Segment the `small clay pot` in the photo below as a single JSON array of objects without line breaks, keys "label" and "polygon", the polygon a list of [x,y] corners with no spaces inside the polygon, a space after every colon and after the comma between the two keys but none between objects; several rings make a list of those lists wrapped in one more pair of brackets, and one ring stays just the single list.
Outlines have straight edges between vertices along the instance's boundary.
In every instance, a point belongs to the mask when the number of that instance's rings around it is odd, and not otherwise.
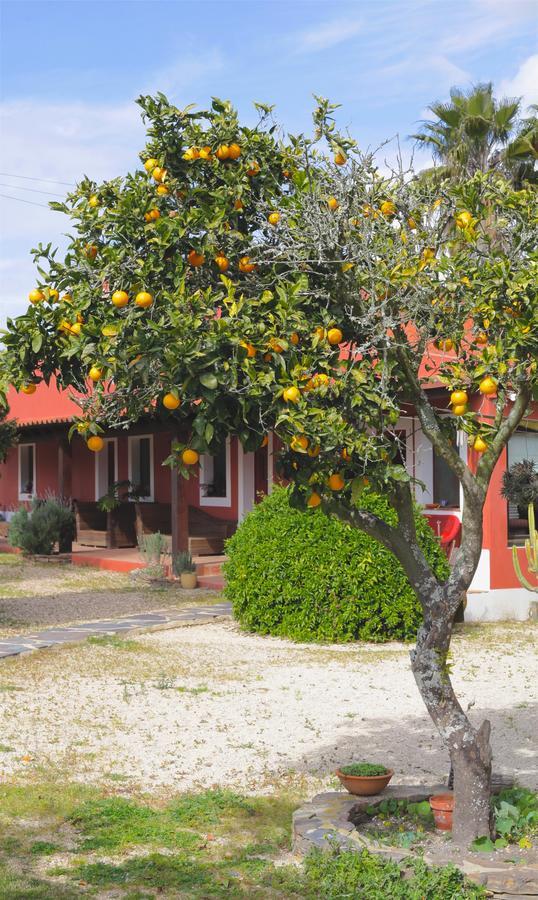
[{"label": "small clay pot", "polygon": [[384,775],[372,776],[359,776],[347,775],[337,769],[335,773],[339,780],[349,793],[360,796],[372,796],[381,793],[387,786],[393,776],[394,771],[389,768]]},{"label": "small clay pot", "polygon": [[453,793],[446,793],[435,795],[429,798],[429,802],[433,813],[435,825],[436,828],[443,831],[451,831],[453,826],[454,797]]},{"label": "small clay pot", "polygon": [[193,589],[197,587],[197,572],[181,572],[180,579],[181,587],[185,589]]}]

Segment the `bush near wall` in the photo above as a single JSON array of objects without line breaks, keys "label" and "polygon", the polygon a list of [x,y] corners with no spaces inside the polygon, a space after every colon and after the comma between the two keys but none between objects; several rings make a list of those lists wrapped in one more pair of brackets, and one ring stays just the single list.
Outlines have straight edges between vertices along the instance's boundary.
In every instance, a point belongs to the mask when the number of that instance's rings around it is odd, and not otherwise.
[{"label": "bush near wall", "polygon": [[[288,488],[278,487],[252,510],[227,544],[228,560],[225,565],[226,586],[225,595],[232,602],[235,616],[246,629],[263,634],[284,636],[300,641],[383,641],[414,638],[422,618],[421,610],[402,568],[394,556],[378,542],[363,533],[317,510],[305,512],[290,507]],[[424,516],[417,509],[416,522],[421,544],[438,577],[447,577],[449,570],[447,560]],[[385,499],[372,493],[361,496],[361,505],[393,524],[397,515]]]}]

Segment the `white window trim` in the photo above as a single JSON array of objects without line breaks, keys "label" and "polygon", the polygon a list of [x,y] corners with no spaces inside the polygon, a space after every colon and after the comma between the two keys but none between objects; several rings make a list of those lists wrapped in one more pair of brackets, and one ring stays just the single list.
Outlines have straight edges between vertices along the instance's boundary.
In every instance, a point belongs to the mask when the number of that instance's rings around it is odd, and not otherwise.
[{"label": "white window trim", "polygon": [[[105,438],[104,441],[105,446],[102,452],[108,452],[106,448],[108,444],[113,443],[114,445],[114,481],[118,482],[118,438]],[[103,494],[99,491],[99,459],[102,454],[94,454],[94,460],[95,474],[94,478],[95,488],[95,500],[98,501]]]},{"label": "white window trim", "polygon": [[[19,500],[32,500],[36,495],[36,443],[25,443],[18,445],[18,496]],[[32,481],[33,489],[32,493],[21,492],[21,450],[25,447],[33,447],[33,474]]]},{"label": "white window trim", "polygon": [[202,454],[200,458],[199,481],[199,502],[201,507],[220,507],[231,508],[231,442],[229,436],[225,442],[226,462],[226,497],[208,497],[204,496],[202,487],[205,483],[205,471],[209,454]]},{"label": "white window trim", "polygon": [[150,495],[138,498],[140,502],[154,502],[154,445],[153,434],[141,434],[128,437],[128,477],[131,484],[133,483],[132,464],[132,452],[133,442],[138,440],[147,438],[150,442]]}]

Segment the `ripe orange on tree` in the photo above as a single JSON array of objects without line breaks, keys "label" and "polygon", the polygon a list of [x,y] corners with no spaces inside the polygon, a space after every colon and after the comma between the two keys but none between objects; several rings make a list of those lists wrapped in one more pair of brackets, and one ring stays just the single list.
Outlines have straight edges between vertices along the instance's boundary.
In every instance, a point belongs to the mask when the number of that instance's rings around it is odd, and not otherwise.
[{"label": "ripe orange on tree", "polygon": [[27,395],[31,395],[35,393],[36,389],[36,384],[34,383],[27,383],[29,384],[22,385],[21,388],[21,392]]},{"label": "ripe orange on tree", "polygon": [[276,226],[278,223],[280,219],[280,213],[279,213],[275,211],[269,214],[268,219],[269,224]]},{"label": "ripe orange on tree", "polygon": [[465,414],[467,411],[467,405],[465,404],[458,404],[453,406],[452,410],[453,414],[457,416],[461,416]]},{"label": "ripe orange on tree", "polygon": [[497,383],[495,379],[490,376],[486,376],[479,384],[479,388],[480,392],[486,396],[491,396],[496,394],[497,390]]},{"label": "ripe orange on tree", "polygon": [[247,357],[252,358],[256,357],[257,352],[256,348],[250,343],[246,341],[240,341],[240,345],[246,350]]},{"label": "ripe orange on tree", "polygon": [[240,211],[244,209],[244,205],[242,201],[240,199],[236,199],[234,202],[234,208],[236,211]]},{"label": "ripe orange on tree", "polygon": [[290,343],[295,346],[299,345],[300,340],[299,336],[297,332],[293,332],[290,336]]},{"label": "ripe orange on tree", "polygon": [[112,304],[116,307],[119,308],[125,307],[129,301],[129,297],[126,291],[118,290],[113,293],[111,299]]},{"label": "ripe orange on tree", "polygon": [[334,473],[330,475],[327,483],[330,489],[334,491],[339,491],[343,489],[345,485],[345,481],[340,473]]},{"label": "ripe orange on tree", "polygon": [[166,169],[158,166],[152,170],[152,176],[154,180],[160,183],[164,181],[167,174]]},{"label": "ripe orange on tree", "polygon": [[334,163],[337,165],[341,166],[345,164],[347,160],[347,159],[343,152],[342,151],[338,151],[334,156]]},{"label": "ripe orange on tree", "polygon": [[321,449],[319,444],[309,447],[307,450],[307,455],[313,458],[319,456],[320,450]]},{"label": "ripe orange on tree", "polygon": [[104,446],[104,441],[100,436],[96,435],[91,435],[88,439],[86,443],[89,450],[93,452],[101,452]]},{"label": "ripe orange on tree", "polygon": [[28,299],[32,304],[36,304],[41,302],[45,300],[45,294],[41,290],[37,289],[33,289],[33,290],[29,292]]},{"label": "ripe orange on tree", "polygon": [[256,264],[252,262],[250,256],[245,256],[240,258],[238,266],[240,272],[245,273],[249,273],[253,272],[256,268]]},{"label": "ripe orange on tree", "polygon": [[166,409],[171,410],[175,410],[180,406],[181,402],[179,398],[175,394],[168,392],[163,397],[162,402]]},{"label": "ripe orange on tree", "polygon": [[252,161],[247,169],[246,173],[249,177],[253,177],[259,174],[260,167],[257,161]]},{"label": "ripe orange on tree", "polygon": [[450,403],[455,406],[467,404],[468,402],[468,395],[466,391],[462,389],[459,389],[452,392],[450,396]]},{"label": "ripe orange on tree", "polygon": [[337,345],[341,343],[343,338],[343,334],[341,330],[337,327],[333,327],[328,330],[327,335],[327,339],[330,345]]},{"label": "ripe orange on tree", "polygon": [[312,492],[309,497],[307,501],[307,506],[310,508],[318,508],[322,501],[320,495],[316,492]]},{"label": "ripe orange on tree", "polygon": [[93,365],[90,369],[88,374],[90,379],[95,382],[99,381],[103,375],[103,371],[99,366]]},{"label": "ripe orange on tree", "polygon": [[[236,143],[231,143],[229,146],[229,158],[233,160],[237,160],[241,155],[241,147]],[[251,174],[248,171],[247,174]],[[254,164],[257,166],[257,163]],[[259,166],[258,169],[259,172]]]},{"label": "ripe orange on tree", "polygon": [[153,303],[153,297],[151,293],[144,291],[140,291],[136,296],[135,301],[135,305],[141,308],[145,309],[150,307]]},{"label": "ripe orange on tree", "polygon": [[149,173],[152,172],[154,168],[158,166],[158,160],[153,158],[150,158],[144,162],[144,166],[145,170]]},{"label": "ripe orange on tree", "polygon": [[473,446],[474,450],[480,453],[486,452],[488,445],[479,434],[475,439]]},{"label": "ripe orange on tree", "polygon": [[222,161],[228,159],[230,154],[229,153],[229,146],[225,144],[221,144],[218,148],[215,154],[218,160]]},{"label": "ripe orange on tree", "polygon": [[220,271],[223,272],[227,271],[229,267],[229,261],[226,256],[222,254],[218,254],[214,259],[217,266]]},{"label": "ripe orange on tree", "polygon": [[395,215],[396,211],[396,205],[391,201],[386,200],[382,202],[380,206],[380,210],[383,215],[387,217],[391,217]]},{"label": "ripe orange on tree", "polygon": [[91,195],[89,199],[88,203],[91,208],[97,208],[99,205],[99,199],[97,195]]},{"label": "ripe orange on tree", "polygon": [[84,254],[88,260],[95,260],[98,250],[97,246],[94,244],[87,244],[84,249]]},{"label": "ripe orange on tree", "polygon": [[169,194],[169,190],[167,186],[163,184],[159,184],[156,189],[156,193],[160,196],[165,196]]},{"label": "ripe orange on tree", "polygon": [[301,395],[299,389],[295,386],[290,386],[284,390],[282,395],[285,402],[288,403],[293,403],[295,404],[299,402]]},{"label": "ripe orange on tree", "polygon": [[290,445],[291,449],[295,451],[306,451],[309,445],[309,439],[304,435],[294,435],[291,440]]},{"label": "ripe orange on tree", "polygon": [[328,208],[334,211],[338,209],[340,205],[338,200],[334,197],[330,197],[327,202]]},{"label": "ripe orange on tree", "polygon": [[199,457],[198,452],[190,448],[186,448],[182,453],[182,460],[184,464],[188,466],[197,464]]},{"label": "ripe orange on tree", "polygon": [[198,267],[204,264],[205,260],[205,256],[201,253],[197,252],[197,251],[193,249],[189,251],[187,258],[190,265],[194,267]]}]

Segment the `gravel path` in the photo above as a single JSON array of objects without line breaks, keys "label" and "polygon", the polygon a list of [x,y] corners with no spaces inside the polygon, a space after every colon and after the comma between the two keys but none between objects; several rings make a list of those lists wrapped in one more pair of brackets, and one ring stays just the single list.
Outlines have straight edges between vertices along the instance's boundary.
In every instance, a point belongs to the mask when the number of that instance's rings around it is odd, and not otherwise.
[{"label": "gravel path", "polygon": [[[92,643],[3,662],[0,668],[0,767],[5,775],[51,769],[65,778],[119,783],[156,792],[227,784],[243,791],[271,791],[290,783],[310,789],[329,786],[334,765],[364,758],[385,763],[396,769],[396,782],[434,782],[447,775],[447,756],[425,712],[410,671],[407,647],[400,645],[310,646],[244,634],[233,624],[219,623],[202,627],[159,632],[114,645]],[[486,715],[492,720],[495,770],[514,774],[524,785],[538,786],[537,720],[538,664],[535,627],[529,623],[470,627],[453,641],[454,681],[460,699],[476,723]]]}]

